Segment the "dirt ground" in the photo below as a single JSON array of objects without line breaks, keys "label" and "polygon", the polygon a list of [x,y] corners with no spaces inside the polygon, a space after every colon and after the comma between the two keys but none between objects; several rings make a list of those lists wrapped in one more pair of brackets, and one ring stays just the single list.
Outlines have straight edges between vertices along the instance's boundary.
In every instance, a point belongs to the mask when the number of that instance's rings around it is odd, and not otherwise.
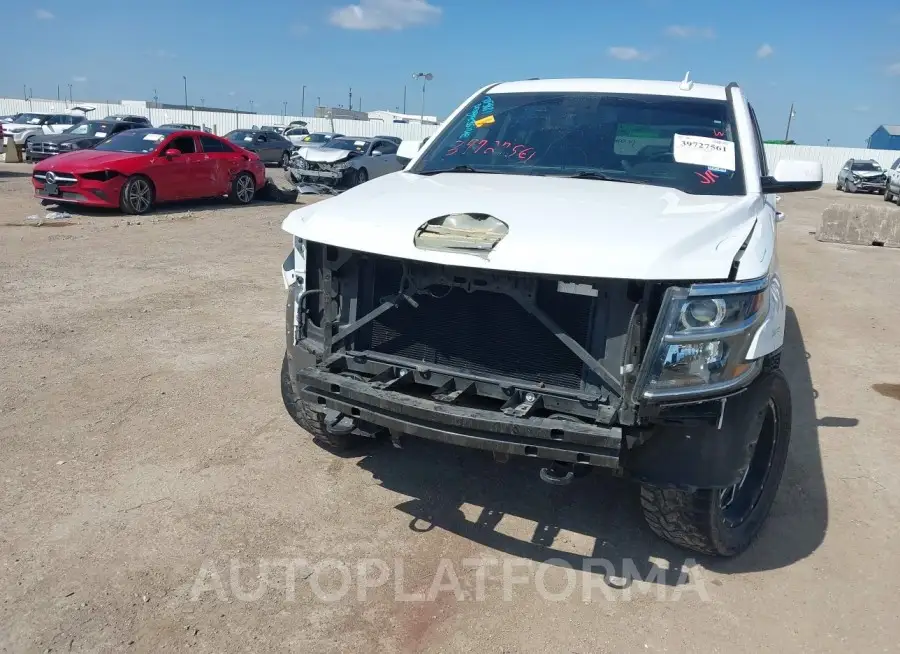
[{"label": "dirt ground", "polygon": [[[694,556],[657,540],[643,523],[633,486],[598,473],[562,489],[541,483],[533,460],[496,464],[482,453],[416,441],[402,451],[380,443],[343,458],[319,449],[292,421],[281,406],[278,377],[283,349],[283,288],[279,269],[291,241],[279,228],[289,205],[188,205],[138,219],[103,213],[77,214],[66,224],[26,224],[25,216],[45,213],[30,196],[29,166],[0,165],[0,651],[165,651],[189,647],[206,652],[617,652],[896,651],[900,488],[899,393],[900,251],[820,244],[811,234],[825,205],[842,197],[832,190],[784,197],[779,251],[790,310],[784,361],[794,396],[794,434],[788,466],[771,518],[754,547],[729,562]],[[851,201],[881,202],[873,195]],[[592,560],[594,573],[579,572]]]}]

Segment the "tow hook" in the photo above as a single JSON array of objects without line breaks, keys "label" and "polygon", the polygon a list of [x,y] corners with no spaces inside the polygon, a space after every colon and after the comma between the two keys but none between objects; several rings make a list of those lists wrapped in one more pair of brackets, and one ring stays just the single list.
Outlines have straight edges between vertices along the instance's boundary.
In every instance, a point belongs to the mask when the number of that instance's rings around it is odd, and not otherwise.
[{"label": "tow hook", "polygon": [[564,486],[570,484],[574,478],[575,474],[573,464],[559,461],[554,461],[549,467],[545,467],[540,470],[540,476],[541,480],[549,484],[560,486]]}]

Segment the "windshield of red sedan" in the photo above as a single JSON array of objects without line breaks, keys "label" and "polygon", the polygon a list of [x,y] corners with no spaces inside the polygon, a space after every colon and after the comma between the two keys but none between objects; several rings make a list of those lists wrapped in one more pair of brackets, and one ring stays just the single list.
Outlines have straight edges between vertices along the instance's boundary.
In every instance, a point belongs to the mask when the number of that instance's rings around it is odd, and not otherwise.
[{"label": "windshield of red sedan", "polygon": [[128,130],[117,134],[96,146],[94,150],[145,154],[149,153],[156,149],[161,141],[165,138],[166,134],[151,130]]}]

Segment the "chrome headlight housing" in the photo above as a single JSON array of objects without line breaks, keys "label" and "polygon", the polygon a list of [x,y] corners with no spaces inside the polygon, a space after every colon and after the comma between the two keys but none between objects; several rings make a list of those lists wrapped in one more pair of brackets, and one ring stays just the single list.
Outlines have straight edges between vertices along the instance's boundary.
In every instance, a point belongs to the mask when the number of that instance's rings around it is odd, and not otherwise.
[{"label": "chrome headlight housing", "polygon": [[634,402],[687,398],[718,394],[746,385],[759,373],[762,361],[747,361],[745,357],[756,331],[768,313],[769,277],[746,282],[699,284],[688,287],[670,287],[666,291],[634,389]]}]

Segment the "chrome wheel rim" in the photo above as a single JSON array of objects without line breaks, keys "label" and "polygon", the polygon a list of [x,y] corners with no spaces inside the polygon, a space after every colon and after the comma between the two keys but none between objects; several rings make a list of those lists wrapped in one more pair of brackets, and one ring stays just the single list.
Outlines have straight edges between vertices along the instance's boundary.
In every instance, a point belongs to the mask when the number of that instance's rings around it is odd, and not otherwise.
[{"label": "chrome wheel rim", "polygon": [[128,189],[128,201],[133,210],[139,213],[146,211],[151,206],[151,190],[149,185],[146,181],[138,179],[131,182]]},{"label": "chrome wheel rim", "polygon": [[236,194],[239,200],[243,203],[248,203],[252,199],[254,190],[253,188],[252,181],[249,176],[245,175],[239,177],[236,184]]},{"label": "chrome wheel rim", "polygon": [[780,427],[776,405],[770,397],[768,402],[757,442],[748,465],[739,481],[735,484],[720,491],[719,504],[726,523],[732,527],[738,526],[748,518],[757,506],[765,488],[775,456],[779,435]]}]

